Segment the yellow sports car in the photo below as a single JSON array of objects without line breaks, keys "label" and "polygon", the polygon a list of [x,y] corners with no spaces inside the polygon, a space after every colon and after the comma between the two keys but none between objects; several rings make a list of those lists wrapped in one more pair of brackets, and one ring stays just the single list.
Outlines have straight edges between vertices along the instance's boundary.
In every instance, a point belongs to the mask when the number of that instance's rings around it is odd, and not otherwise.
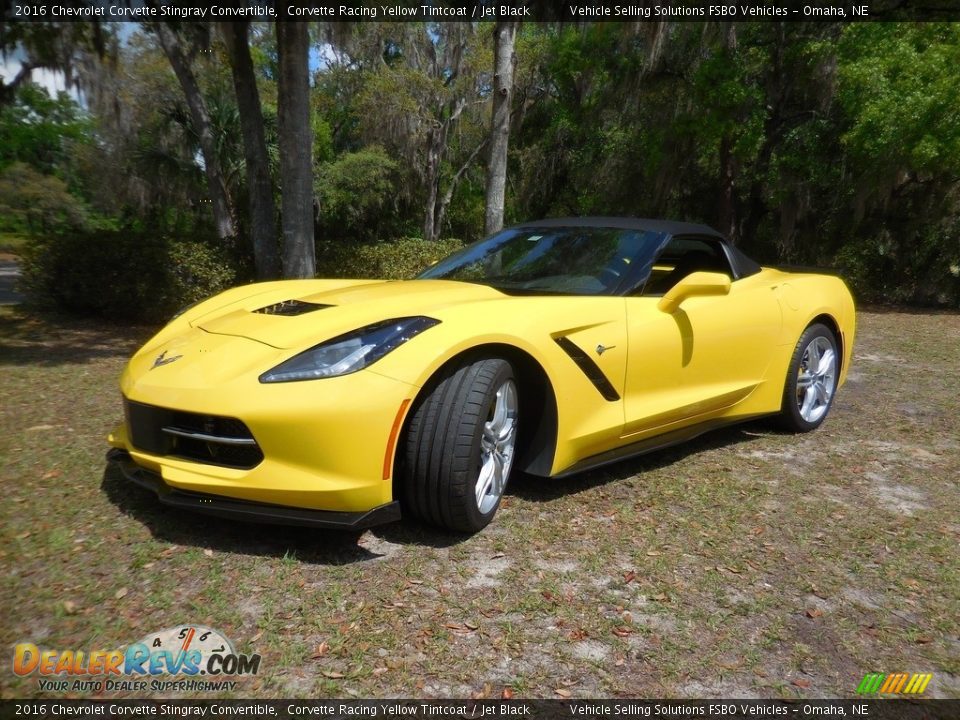
[{"label": "yellow sports car", "polygon": [[435,264],[412,281],[298,280],[247,285],[216,295],[176,317],[132,357],[121,378],[126,420],[110,436],[110,458],[131,480],[156,492],[165,504],[239,519],[325,527],[362,528],[399,518],[402,510],[424,521],[456,531],[476,532],[492,521],[512,473],[559,477],[672,444],[725,424],[771,414],[789,431],[808,432],[822,424],[849,368],[855,329],[855,307],[846,285],[836,276],[762,268],[706,225],[623,218],[569,218],[529,222],[497,233]]}]

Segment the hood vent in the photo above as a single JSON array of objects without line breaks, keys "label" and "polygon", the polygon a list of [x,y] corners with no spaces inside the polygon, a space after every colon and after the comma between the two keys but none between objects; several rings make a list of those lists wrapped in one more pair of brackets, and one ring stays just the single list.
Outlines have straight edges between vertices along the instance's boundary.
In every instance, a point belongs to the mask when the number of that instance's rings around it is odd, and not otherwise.
[{"label": "hood vent", "polygon": [[324,304],[311,303],[299,300],[286,300],[274,304],[263,307],[253,311],[257,313],[271,315],[292,316],[296,316],[333,306]]}]

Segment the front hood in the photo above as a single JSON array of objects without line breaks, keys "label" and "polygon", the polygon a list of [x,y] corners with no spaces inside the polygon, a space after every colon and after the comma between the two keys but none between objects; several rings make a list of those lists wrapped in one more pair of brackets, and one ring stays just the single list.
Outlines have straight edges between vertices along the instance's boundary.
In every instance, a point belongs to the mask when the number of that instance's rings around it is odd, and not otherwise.
[{"label": "front hood", "polygon": [[[281,349],[302,348],[373,323],[393,318],[422,315],[432,316],[446,308],[462,304],[502,299],[504,295],[490,287],[474,284],[440,280],[382,281],[356,281],[346,285],[340,282],[318,280],[270,283],[270,291],[255,293],[193,319],[189,325],[212,334],[247,338]],[[290,300],[322,306],[296,315],[288,315],[257,311]]]}]

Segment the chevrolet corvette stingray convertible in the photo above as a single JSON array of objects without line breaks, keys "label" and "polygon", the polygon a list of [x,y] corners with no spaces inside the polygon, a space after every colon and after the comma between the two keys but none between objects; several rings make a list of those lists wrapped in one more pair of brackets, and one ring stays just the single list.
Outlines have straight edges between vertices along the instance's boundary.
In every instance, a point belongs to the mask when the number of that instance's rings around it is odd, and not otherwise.
[{"label": "chevrolet corvette stingray convertible", "polygon": [[492,521],[510,477],[518,472],[556,478],[682,441],[721,425],[769,415],[791,432],[810,432],[823,422],[849,368],[855,329],[855,307],[845,283],[832,275],[762,268],[706,225],[624,218],[570,218],[529,222],[503,231],[455,253],[409,281],[324,279],[269,282],[231,289],[182,312],[133,356],[120,379],[126,421],[109,435],[110,458],[128,479],[153,491],[168,505],[239,519],[320,527],[363,528],[409,515],[453,531],[476,532]]}]

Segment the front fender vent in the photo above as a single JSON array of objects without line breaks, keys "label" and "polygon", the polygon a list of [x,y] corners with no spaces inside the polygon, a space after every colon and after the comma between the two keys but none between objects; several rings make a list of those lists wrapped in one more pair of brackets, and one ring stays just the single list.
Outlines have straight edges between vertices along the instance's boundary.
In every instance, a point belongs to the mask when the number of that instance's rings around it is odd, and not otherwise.
[{"label": "front fender vent", "polygon": [[577,345],[566,337],[556,337],[555,341],[573,361],[586,376],[602,396],[606,400],[611,402],[619,400],[620,396],[598,365]]},{"label": "front fender vent", "polygon": [[333,306],[332,305],[312,303],[299,300],[286,300],[254,310],[253,312],[262,314],[288,316],[296,316]]}]

